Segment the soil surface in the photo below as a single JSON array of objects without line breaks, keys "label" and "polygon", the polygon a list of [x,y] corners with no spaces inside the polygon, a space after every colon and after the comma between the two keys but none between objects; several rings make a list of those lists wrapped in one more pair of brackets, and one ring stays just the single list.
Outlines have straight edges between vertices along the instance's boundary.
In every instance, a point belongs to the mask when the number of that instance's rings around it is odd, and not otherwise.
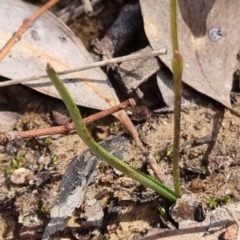
[{"label": "soil surface", "polygon": [[[51,208],[56,196],[59,185],[69,164],[87,148],[75,132],[68,135],[57,135],[41,138],[22,140],[18,142],[12,142],[0,147],[0,239],[40,239],[49,220]],[[183,109],[181,118],[180,163],[181,185],[183,193],[191,193],[200,200],[208,211],[218,206],[240,200],[240,155],[238,151],[240,144],[240,119],[218,103],[196,92],[192,89],[187,88],[193,97]],[[62,233],[57,233],[50,239],[138,239],[152,229],[159,227],[176,226],[177,224],[162,215],[162,209],[168,209],[170,203],[155,193],[116,171],[104,163],[100,161],[97,178],[90,185],[88,191],[93,188],[104,214],[102,224],[97,228],[84,228],[81,224],[81,217],[84,212],[85,203],[78,209],[74,213],[67,223],[66,229]],[[27,130],[35,128],[42,128],[57,125],[52,112],[65,107],[61,101],[41,94],[21,85],[0,88],[0,106],[1,112],[12,112],[18,114],[10,119],[13,124],[7,130],[8,122],[4,123],[1,131],[18,130]],[[146,83],[142,87],[146,92],[145,98],[150,98],[139,103],[144,107],[144,101],[150,103],[148,119],[134,122],[141,139],[148,150],[156,159],[164,175],[164,182],[171,188],[173,187],[171,146],[173,141],[173,113],[155,114],[154,110],[164,105],[161,99],[160,93],[156,86],[156,80],[153,76],[151,87]],[[69,25],[72,29],[81,39],[89,50],[91,41],[95,38],[101,38],[112,23],[125,2],[121,1],[114,1],[110,3],[103,1],[103,9],[99,8],[99,13],[94,19],[83,15]],[[96,141],[101,141],[112,135],[121,135],[124,131],[122,125],[114,117],[110,116],[89,125],[89,129]],[[154,176],[153,172],[145,162],[141,152],[129,139],[129,158],[124,160],[134,167]],[[11,178],[13,171],[20,168],[30,169],[32,173],[27,175],[28,180],[21,184],[14,184]],[[232,105],[240,113],[240,95],[236,92],[231,95]],[[81,107],[81,111],[84,117],[88,116],[97,111]],[[113,83],[119,96],[123,98],[127,96]],[[37,179],[41,179],[41,184],[37,185],[32,183]],[[123,51],[128,52],[131,47],[131,42]],[[113,75],[110,70],[109,77],[113,81]],[[140,46],[146,43],[145,39],[138,45]]]}]

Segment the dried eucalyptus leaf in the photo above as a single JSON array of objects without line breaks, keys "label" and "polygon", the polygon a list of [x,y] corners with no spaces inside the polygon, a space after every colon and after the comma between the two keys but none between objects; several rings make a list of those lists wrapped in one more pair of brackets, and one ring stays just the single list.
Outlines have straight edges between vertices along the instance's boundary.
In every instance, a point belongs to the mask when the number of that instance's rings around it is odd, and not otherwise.
[{"label": "dried eucalyptus leaf", "polygon": [[[240,26],[240,20],[239,16],[240,8],[240,2],[237,0],[232,0],[231,3],[227,0],[203,0],[199,1],[183,0],[178,0],[178,27],[179,45],[180,51],[183,57],[184,63],[183,81],[198,91],[216,100],[226,106],[231,108],[230,97],[230,92],[232,85],[232,77],[236,63],[236,57],[239,47],[239,34],[236,26]],[[168,54],[161,56],[161,60],[171,69],[172,49],[170,35],[170,1],[156,0],[140,0],[141,10],[143,15],[145,32],[152,47],[156,50],[164,47],[168,50]]]},{"label": "dried eucalyptus leaf", "polygon": [[[12,79],[16,79],[27,78],[46,74],[45,72],[46,64],[50,63],[56,71],[61,71],[74,68],[92,63],[93,60],[85,48],[80,39],[76,37],[68,27],[50,13],[46,12],[41,16],[13,47],[10,52],[1,62],[0,75]],[[77,104],[80,105],[101,110],[106,109],[119,103],[117,96],[109,81],[103,71],[99,68],[95,68],[64,76],[64,81],[69,91]],[[2,48],[22,23],[24,19],[32,15],[37,9],[37,7],[18,0],[0,0],[0,20],[1,24],[0,35],[0,48]],[[49,79],[43,79],[36,82],[29,82],[24,85],[48,95],[59,98],[59,94],[51,83]],[[130,121],[124,111],[114,114],[124,123]]]}]

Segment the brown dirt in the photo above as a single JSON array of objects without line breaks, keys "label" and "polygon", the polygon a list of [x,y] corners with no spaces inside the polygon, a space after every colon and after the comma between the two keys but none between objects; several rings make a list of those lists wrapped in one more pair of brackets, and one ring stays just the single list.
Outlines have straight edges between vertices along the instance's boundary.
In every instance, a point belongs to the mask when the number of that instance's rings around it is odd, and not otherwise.
[{"label": "brown dirt", "polygon": [[[47,144],[45,139],[32,139],[9,144],[0,150],[1,163],[0,174],[0,207],[1,211],[0,218],[0,239],[29,239],[34,234],[36,240],[41,235],[48,220],[49,214],[61,177],[65,172],[68,165],[74,157],[87,149],[79,137],[75,133],[65,136],[56,136],[51,139],[51,143]],[[181,180],[183,192],[192,192],[207,206],[212,198],[218,199],[218,203],[222,204],[227,201],[240,201],[240,184],[239,180],[240,166],[239,144],[240,130],[240,119],[232,114],[221,105],[206,97],[196,93],[196,97],[188,107],[182,112],[181,127],[181,143],[192,142],[197,139],[209,135],[213,136],[213,141],[185,148],[181,156],[180,166],[181,170]],[[165,201],[150,191],[146,190],[149,195],[154,194],[150,202],[141,203],[132,197],[132,192],[136,185],[135,181],[123,176],[117,176],[105,163],[101,163],[99,176],[95,184],[98,194],[103,193],[101,200],[103,206],[107,209],[110,201],[114,199],[120,207],[118,215],[106,221],[106,226],[98,234],[83,239],[129,239],[134,236],[142,236],[149,230],[163,224],[160,215],[159,208],[166,206]],[[51,112],[59,101],[42,95],[22,86],[14,86],[0,89],[0,103],[14,106],[13,110],[23,115],[15,125],[15,129],[20,130],[45,127],[55,125]],[[137,124],[141,138],[151,153],[158,159],[160,167],[165,171],[167,181],[172,188],[171,175],[172,165],[167,153],[173,142],[173,114],[156,115],[152,113],[151,117],[144,122]],[[51,175],[50,179],[38,189],[34,189],[28,184],[21,186],[13,185],[9,179],[12,159],[19,159],[23,156],[19,166],[31,169],[37,178],[46,170]],[[97,18],[91,20],[83,15],[79,23],[75,22],[71,25],[88,47],[91,39],[102,34],[101,31],[110,25],[114,18],[110,17],[108,23]],[[92,125],[91,130],[98,140],[106,138],[111,133],[121,132],[119,123],[110,117]],[[83,209],[78,209],[68,223],[68,228],[57,239],[78,239],[70,229],[79,228],[78,215]],[[136,159],[132,159],[131,165],[137,168],[145,168],[140,155],[136,153]],[[234,98],[234,104],[240,113],[240,97],[235,93]],[[88,116],[92,111],[83,108],[83,113]],[[39,162],[40,156],[44,156],[44,162]],[[122,187],[123,183],[128,183],[126,187]],[[112,9],[113,14],[119,9]],[[52,161],[56,155],[57,161]],[[28,226],[27,230],[22,226]],[[99,134],[97,129],[101,130]]]}]

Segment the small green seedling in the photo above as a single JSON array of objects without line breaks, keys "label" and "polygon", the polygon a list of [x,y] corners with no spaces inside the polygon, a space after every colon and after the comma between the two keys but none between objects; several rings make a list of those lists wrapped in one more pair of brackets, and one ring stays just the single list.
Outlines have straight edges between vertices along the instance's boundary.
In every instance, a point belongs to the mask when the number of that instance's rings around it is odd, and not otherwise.
[{"label": "small green seedling", "polygon": [[223,197],[222,201],[224,205],[226,205],[232,202],[232,197],[228,195],[225,195],[227,196]]},{"label": "small green seedling", "polygon": [[158,163],[160,161],[161,157],[160,153],[156,152],[158,153],[154,153],[154,157]]},{"label": "small green seedling", "polygon": [[165,208],[160,206],[159,208],[158,208],[161,216],[164,217],[166,216],[167,212]]},{"label": "small green seedling", "polygon": [[55,154],[54,156],[51,160],[51,162],[53,165],[57,164],[58,160],[58,158]]},{"label": "small green seedling", "polygon": [[46,213],[46,208],[43,206],[41,206],[40,211],[40,213],[44,213],[42,214]]},{"label": "small green seedling", "polygon": [[51,138],[47,138],[44,142],[45,145],[48,146],[52,143],[52,142]]},{"label": "small green seedling", "polygon": [[226,205],[232,202],[232,200],[231,196],[227,195],[221,198],[219,198],[213,197],[209,199],[207,205],[208,205],[210,209],[214,209],[218,206]]},{"label": "small green seedling", "polygon": [[218,203],[218,202],[217,198],[212,197],[212,198],[209,199],[207,205],[208,205],[210,209],[215,209],[217,207]]},{"label": "small green seedling", "polygon": [[147,187],[148,187],[165,197],[172,202],[176,202],[177,197],[181,197],[181,193],[179,173],[178,155],[179,151],[180,128],[181,108],[181,85],[183,65],[183,61],[178,49],[177,24],[177,4],[176,0],[170,0],[170,10],[171,32],[172,50],[173,54],[172,63],[172,67],[174,83],[174,106],[175,104],[174,113],[174,130],[173,153],[173,170],[174,186],[175,192],[174,192],[162,183],[132,167],[109,153],[96,142],[92,138],[87,129],[82,119],[80,112],[71,96],[64,85],[63,82],[56,73],[54,69],[48,64],[46,69],[48,76],[51,80],[66,106],[73,121],[78,135],[94,154],[114,168],[118,170]]},{"label": "small green seedling", "polygon": [[23,165],[23,161],[24,157],[21,155],[17,156],[17,157],[12,159],[10,164],[9,167],[7,167],[5,171],[7,175],[11,175],[12,174],[14,170],[19,168]]},{"label": "small green seedling", "polygon": [[175,192],[177,197],[181,197],[180,179],[179,174],[179,150],[180,140],[179,142],[180,137],[181,115],[181,105],[182,83],[183,60],[181,55],[179,51],[178,41],[177,18],[177,0],[170,0],[170,26],[171,32],[172,54],[172,68],[174,84],[173,83],[174,95],[174,128],[173,151],[173,170],[174,186]]},{"label": "small green seedling", "polygon": [[167,154],[166,155],[167,157],[171,157],[173,153],[173,146],[171,146],[171,147],[167,149]]},{"label": "small green seedling", "polygon": [[83,141],[89,148],[94,154],[114,168],[118,170],[147,187],[148,187],[157,192],[168,199],[168,200],[172,202],[176,202],[177,198],[174,192],[166,186],[159,182],[153,178],[130,166],[123,161],[119,159],[112,155],[103,148],[96,142],[94,140],[89,133],[82,119],[80,112],[73,99],[69,93],[64,85],[62,80],[58,76],[52,67],[48,63],[47,68],[47,73],[53,84],[64,102],[75,125],[76,130],[78,134]]}]

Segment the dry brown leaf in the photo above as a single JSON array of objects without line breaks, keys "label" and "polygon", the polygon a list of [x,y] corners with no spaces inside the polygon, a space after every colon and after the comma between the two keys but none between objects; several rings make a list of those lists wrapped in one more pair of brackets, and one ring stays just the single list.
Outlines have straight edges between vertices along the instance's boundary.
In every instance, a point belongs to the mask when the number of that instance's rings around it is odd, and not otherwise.
[{"label": "dry brown leaf", "polygon": [[[230,92],[232,84],[232,77],[236,63],[236,55],[239,49],[239,33],[238,29],[240,25],[240,20],[239,16],[240,8],[240,1],[236,0],[200,0],[196,1],[188,0],[178,0],[178,31],[180,51],[183,57],[184,63],[183,81],[200,92],[216,100],[226,106],[231,108],[230,99]],[[145,32],[153,49],[165,48],[169,51],[167,55],[161,56],[161,60],[170,68],[172,55],[170,35],[170,22],[169,5],[170,1],[162,0],[140,0],[141,10],[143,15]]]},{"label": "dry brown leaf", "polygon": [[[53,66],[56,71],[61,71],[74,68],[94,62],[85,48],[80,39],[76,37],[68,27],[51,14],[47,12],[40,17],[34,24],[22,37],[20,41],[16,43],[14,47],[1,63],[0,75],[12,79],[27,78],[33,76],[37,76],[45,74],[45,69],[48,62]],[[103,71],[99,68],[95,68],[64,76],[64,81],[73,98],[78,105],[104,110],[119,103],[117,96],[109,81]],[[24,19],[30,16],[36,11],[37,7],[30,5],[18,0],[0,0],[0,20],[1,24],[0,35],[0,49],[4,46],[8,40],[19,27]],[[25,85],[45,94],[59,98],[59,95],[48,79],[43,79],[37,82],[28,82]],[[113,114],[120,119],[125,126],[132,124],[124,111]]]}]

